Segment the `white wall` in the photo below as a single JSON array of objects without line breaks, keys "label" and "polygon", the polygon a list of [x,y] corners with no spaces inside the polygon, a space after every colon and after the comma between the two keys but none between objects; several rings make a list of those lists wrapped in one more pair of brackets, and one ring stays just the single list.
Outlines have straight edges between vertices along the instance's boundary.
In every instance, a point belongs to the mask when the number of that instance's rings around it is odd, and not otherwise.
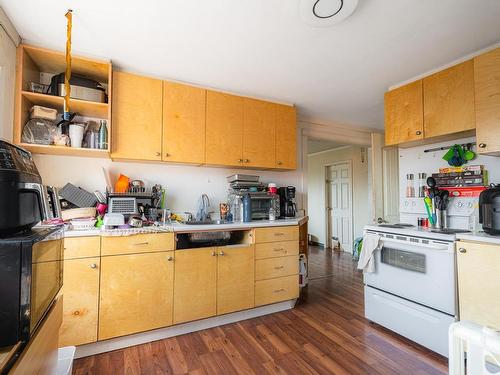
[{"label": "white wall", "polygon": [[114,162],[108,159],[72,157],[68,156],[34,155],[34,159],[45,184],[61,187],[70,182],[75,185],[91,191],[97,190],[105,191],[106,184],[102,170],[103,167],[108,169],[112,177],[113,184],[120,173],[124,174],[133,179],[141,179],[150,187],[157,182],[166,188],[167,207],[176,212],[190,211],[195,213],[199,196],[204,193],[208,194],[212,203],[212,209],[218,213],[218,203],[226,201],[228,189],[226,177],[235,173],[239,173],[260,175],[263,182],[274,182],[281,186],[292,185],[297,187],[298,193],[298,207],[302,209],[302,173],[300,169],[288,172],[242,170],[223,168],[201,167],[153,163]]},{"label": "white wall", "polygon": [[[400,197],[404,197],[406,192],[406,174],[413,173],[417,179],[419,171],[425,173],[429,176],[433,173],[437,173],[440,168],[449,166],[447,162],[441,158],[447,151],[440,151],[425,153],[424,150],[440,147],[471,142],[475,142],[475,137],[471,137],[453,141],[443,142],[410,148],[399,148],[399,175]],[[489,181],[492,182],[500,183],[500,157],[486,156],[479,156],[474,160],[469,162],[468,165],[484,165],[488,171],[489,175]],[[418,181],[415,179],[415,187],[418,188]]]},{"label": "white wall", "polygon": [[364,158],[362,162],[362,148],[353,146],[344,148],[308,155],[308,196],[309,234],[313,235],[313,240],[324,244],[326,235],[325,200],[326,195],[325,176],[325,167],[334,163],[351,160],[353,169],[353,228],[354,238],[362,235],[363,226],[367,224],[370,219],[370,215],[368,169],[368,154],[365,147]]},{"label": "white wall", "polygon": [[[0,137],[11,141],[13,134],[13,116],[14,104],[15,82],[16,48],[15,44],[10,38],[2,27],[0,27]],[[0,7],[0,23],[10,29],[7,25],[9,22]]]}]

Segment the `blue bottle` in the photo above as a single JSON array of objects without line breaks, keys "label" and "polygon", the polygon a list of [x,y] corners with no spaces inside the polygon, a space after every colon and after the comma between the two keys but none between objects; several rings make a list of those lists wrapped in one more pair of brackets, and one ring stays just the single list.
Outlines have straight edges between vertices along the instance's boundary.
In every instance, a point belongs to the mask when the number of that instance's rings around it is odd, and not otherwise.
[{"label": "blue bottle", "polygon": [[251,200],[250,194],[246,194],[243,198],[243,221],[246,222],[251,222],[252,220]]}]

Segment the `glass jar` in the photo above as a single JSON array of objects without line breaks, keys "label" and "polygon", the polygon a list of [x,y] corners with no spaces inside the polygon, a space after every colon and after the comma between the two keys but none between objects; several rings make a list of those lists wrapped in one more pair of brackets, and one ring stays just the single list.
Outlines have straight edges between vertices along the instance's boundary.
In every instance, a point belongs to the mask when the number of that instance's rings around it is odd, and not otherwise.
[{"label": "glass jar", "polygon": [[406,198],[414,198],[415,196],[414,176],[414,175],[415,174],[407,174],[406,177],[407,177],[406,192]]}]

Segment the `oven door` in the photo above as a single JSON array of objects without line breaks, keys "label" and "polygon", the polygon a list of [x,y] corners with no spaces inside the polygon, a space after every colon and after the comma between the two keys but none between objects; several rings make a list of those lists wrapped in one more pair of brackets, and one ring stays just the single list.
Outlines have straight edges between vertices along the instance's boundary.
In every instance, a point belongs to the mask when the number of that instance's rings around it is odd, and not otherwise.
[{"label": "oven door", "polygon": [[393,239],[382,237],[382,247],[374,253],[375,259],[375,273],[364,273],[365,284],[372,287],[452,315],[456,315],[456,283],[454,242],[429,241],[423,244],[421,238],[412,243],[409,237],[405,240]]},{"label": "oven door", "polygon": [[62,232],[55,232],[41,241],[34,243],[32,249],[31,281],[30,322],[30,333],[32,334],[35,330],[54,300],[62,285],[63,267],[62,255],[63,253],[63,241]]}]

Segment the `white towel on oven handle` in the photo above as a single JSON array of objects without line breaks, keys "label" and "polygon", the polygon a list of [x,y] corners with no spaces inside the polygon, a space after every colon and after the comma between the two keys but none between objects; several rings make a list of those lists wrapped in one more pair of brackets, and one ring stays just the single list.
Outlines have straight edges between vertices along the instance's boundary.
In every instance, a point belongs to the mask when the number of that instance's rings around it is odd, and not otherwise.
[{"label": "white towel on oven handle", "polygon": [[358,263],[358,269],[362,269],[364,273],[371,273],[375,272],[374,252],[381,247],[381,237],[379,234],[369,233],[365,233],[363,237],[363,242],[361,251]]}]

